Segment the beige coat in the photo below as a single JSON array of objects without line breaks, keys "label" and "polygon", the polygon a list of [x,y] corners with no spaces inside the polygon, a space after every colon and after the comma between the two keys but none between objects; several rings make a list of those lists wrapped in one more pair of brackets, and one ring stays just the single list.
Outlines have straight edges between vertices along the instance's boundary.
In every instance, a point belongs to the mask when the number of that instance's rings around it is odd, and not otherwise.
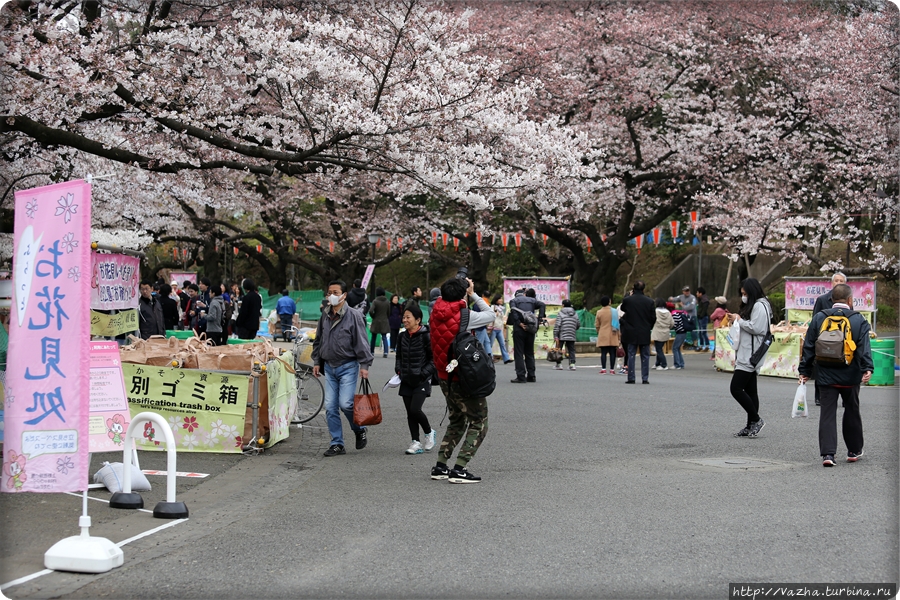
[{"label": "beige coat", "polygon": [[664,308],[656,308],[656,321],[651,333],[651,341],[667,342],[671,337],[670,330],[674,328],[674,321],[671,312]]},{"label": "beige coat", "polygon": [[597,347],[616,346],[620,345],[620,332],[613,330],[611,324],[612,322],[611,311],[614,307],[607,306],[597,310],[595,321],[595,327],[597,330]]}]

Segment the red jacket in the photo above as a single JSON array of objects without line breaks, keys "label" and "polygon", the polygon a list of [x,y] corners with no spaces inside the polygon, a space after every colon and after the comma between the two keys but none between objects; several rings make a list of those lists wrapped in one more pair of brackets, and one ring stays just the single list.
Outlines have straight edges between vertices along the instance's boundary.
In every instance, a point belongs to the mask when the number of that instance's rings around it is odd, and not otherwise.
[{"label": "red jacket", "polygon": [[429,318],[429,323],[433,360],[440,380],[448,381],[449,375],[446,370],[448,353],[451,343],[459,331],[462,308],[466,307],[466,300],[461,300],[454,302],[447,302],[441,298],[436,301]]}]

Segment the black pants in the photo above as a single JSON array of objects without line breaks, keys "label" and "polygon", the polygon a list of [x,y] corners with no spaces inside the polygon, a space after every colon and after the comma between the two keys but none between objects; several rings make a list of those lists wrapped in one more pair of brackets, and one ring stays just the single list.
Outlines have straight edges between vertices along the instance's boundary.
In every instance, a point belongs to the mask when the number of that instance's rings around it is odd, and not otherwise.
[{"label": "black pants", "polygon": [[667,362],[664,350],[665,348],[665,342],[658,341],[654,341],[655,348],[656,352],[656,359],[655,366],[667,367]]},{"label": "black pants", "polygon": [[534,353],[535,333],[529,333],[517,325],[513,329],[513,336],[515,368],[517,379],[522,380],[535,377],[535,364]]},{"label": "black pants", "polygon": [[649,369],[650,345],[638,345],[629,343],[627,350],[627,365],[628,369],[627,378],[628,381],[635,381],[636,370],[635,363],[635,357],[639,354],[640,358],[642,382],[649,380]]},{"label": "black pants", "polygon": [[849,452],[860,453],[863,448],[863,434],[861,418],[859,407],[859,385],[851,387],[836,387],[823,384],[820,388],[821,408],[819,426],[819,436],[820,452],[822,456],[835,454],[837,449],[837,436],[836,417],[838,396],[843,400],[844,410],[842,421],[842,431],[844,442]]},{"label": "black pants", "polygon": [[227,344],[227,334],[223,332],[207,332],[207,339],[211,340],[216,346],[221,346]]},{"label": "black pants", "polygon": [[402,396],[407,413],[407,420],[412,440],[420,441],[419,433],[420,426],[424,434],[430,433],[432,430],[428,420],[422,409],[427,396],[423,393],[417,393],[411,396]]},{"label": "black pants", "polygon": [[747,413],[748,417],[747,424],[755,422],[760,419],[758,412],[759,408],[759,399],[757,389],[757,371],[749,372],[735,369],[731,383],[730,391],[733,396]]},{"label": "black pants", "polygon": [[237,327],[237,334],[239,339],[248,340],[255,339],[257,331],[256,330],[241,328],[243,327]]},{"label": "black pants", "polygon": [[391,328],[390,333],[390,347],[392,351],[396,351],[398,341],[399,337],[399,333],[400,329],[398,327],[397,329]]},{"label": "black pants", "polygon": [[575,340],[569,341],[562,341],[566,349],[566,352],[568,356],[569,364],[575,364],[576,360],[575,347]]},{"label": "black pants", "polygon": [[617,346],[600,346],[601,362],[601,368],[606,369],[607,360],[607,356],[609,356],[609,361],[610,369],[614,371],[615,370]]}]

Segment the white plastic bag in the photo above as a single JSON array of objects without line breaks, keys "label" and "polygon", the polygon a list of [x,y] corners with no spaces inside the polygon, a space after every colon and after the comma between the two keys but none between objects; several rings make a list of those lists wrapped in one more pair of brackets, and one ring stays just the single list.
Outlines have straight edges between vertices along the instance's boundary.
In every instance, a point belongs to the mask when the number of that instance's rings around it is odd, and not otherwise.
[{"label": "white plastic bag", "polygon": [[800,383],[794,397],[791,418],[801,417],[805,418],[808,417],[808,410],[806,398],[807,396],[807,388],[805,383]]},{"label": "white plastic bag", "polygon": [[739,319],[736,319],[729,329],[726,338],[728,342],[736,352],[739,341],[740,333],[740,328],[738,323]]}]

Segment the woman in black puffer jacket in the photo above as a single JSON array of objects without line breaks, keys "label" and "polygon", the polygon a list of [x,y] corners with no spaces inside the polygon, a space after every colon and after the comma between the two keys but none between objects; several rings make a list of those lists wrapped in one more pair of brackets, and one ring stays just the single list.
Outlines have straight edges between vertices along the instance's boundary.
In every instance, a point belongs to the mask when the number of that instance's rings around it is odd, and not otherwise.
[{"label": "woman in black puffer jacket", "polygon": [[[406,407],[408,424],[412,439],[410,447],[406,450],[406,454],[420,454],[424,451],[429,451],[435,446],[436,434],[422,409],[425,399],[431,395],[432,378],[436,375],[435,367],[432,358],[432,352],[428,327],[421,324],[423,314],[420,308],[414,304],[409,304],[404,307],[403,319],[404,331],[400,333],[396,349],[395,370],[401,380],[399,391]],[[419,427],[425,435],[424,445],[419,441]]]}]

